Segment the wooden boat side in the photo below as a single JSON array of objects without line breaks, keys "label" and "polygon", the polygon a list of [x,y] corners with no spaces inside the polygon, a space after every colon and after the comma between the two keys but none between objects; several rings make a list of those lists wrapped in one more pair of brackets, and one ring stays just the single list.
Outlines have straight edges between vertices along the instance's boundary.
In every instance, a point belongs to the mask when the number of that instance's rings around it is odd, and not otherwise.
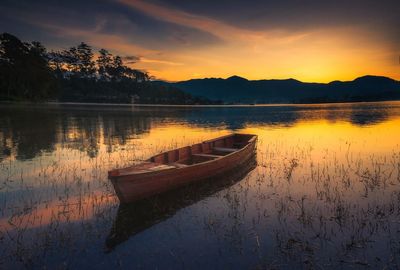
[{"label": "wooden boat side", "polygon": [[[172,166],[169,164],[163,164],[168,166],[161,170],[157,170],[134,174],[125,174],[113,176],[109,175],[118,196],[121,202],[131,202],[137,200],[156,194],[196,181],[208,178],[214,175],[219,174],[232,169],[249,158],[254,153],[257,136],[253,136],[248,140],[247,145],[238,150],[216,158],[208,160],[203,162],[185,166]],[[222,138],[228,138],[235,135],[230,135],[203,142],[202,144],[211,144],[215,145]],[[166,152],[155,156],[165,157],[177,151],[188,148],[184,147],[182,148]],[[148,161],[154,160],[161,161],[163,160],[152,157]],[[194,153],[189,153],[196,155],[196,152],[203,153],[197,150],[194,146]],[[215,146],[210,145],[210,149]]]}]

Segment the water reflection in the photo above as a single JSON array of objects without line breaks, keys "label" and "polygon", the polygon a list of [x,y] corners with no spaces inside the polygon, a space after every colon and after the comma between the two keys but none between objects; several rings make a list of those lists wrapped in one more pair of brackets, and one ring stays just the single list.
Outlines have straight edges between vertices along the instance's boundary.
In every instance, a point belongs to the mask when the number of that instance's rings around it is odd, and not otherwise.
[{"label": "water reflection", "polygon": [[55,150],[55,145],[60,144],[62,148],[67,148],[80,150],[87,153],[88,156],[93,157],[97,155],[101,138],[104,137],[104,142],[108,147],[109,151],[112,151],[112,145],[124,145],[128,138],[139,135],[149,130],[153,119],[151,114],[135,113],[133,118],[131,110],[118,110],[118,111],[103,109],[99,110],[95,107],[88,109],[80,107],[65,107],[51,106],[27,108],[11,106],[0,107],[0,143],[2,158],[13,155],[19,160],[31,159],[43,152],[50,152]]},{"label": "water reflection", "polygon": [[144,230],[173,216],[178,211],[216,193],[233,185],[241,180],[251,171],[256,167],[256,152],[247,163],[242,164],[233,171],[228,174],[217,176],[211,179],[190,185],[179,189],[130,204],[120,204],[118,212],[111,231],[106,241],[106,245],[108,249],[112,249],[129,238]]},{"label": "water reflection", "polygon": [[182,107],[172,108],[160,107],[156,108],[142,107],[73,106],[47,105],[26,106],[4,105],[0,106],[0,160],[7,158],[14,157],[18,160],[24,160],[31,159],[43,153],[54,151],[57,144],[64,148],[76,149],[87,153],[88,157],[96,157],[101,143],[107,146],[107,151],[112,152],[119,146],[125,145],[128,141],[149,132],[152,126],[157,126],[163,123],[171,123],[191,125],[210,128],[223,128],[231,131],[241,129],[253,125],[260,125],[274,127],[287,127],[305,121],[327,120],[331,122],[343,121],[358,126],[366,126],[380,123],[400,115],[400,102],[383,102],[379,103],[324,104],[316,105],[274,106],[261,107],[257,106],[249,107],[230,107],[216,108]]},{"label": "water reflection", "polygon": [[[312,267],[343,268],[367,263],[374,268],[398,268],[391,258],[399,258],[399,218],[400,148],[398,137],[400,130],[400,102],[380,103],[304,105],[287,106],[216,108],[161,108],[58,106],[0,106],[0,218],[0,265],[11,269],[27,267],[32,268],[113,268],[117,267],[177,269],[181,266],[179,259],[190,269],[227,268],[233,269],[276,268],[299,269],[307,262]],[[123,167],[163,151],[231,133],[233,131],[258,134],[257,167],[246,176],[223,180],[176,193],[165,195],[127,207],[120,207],[112,186],[106,176],[110,168]],[[115,251],[104,255],[104,241],[108,235],[108,248],[119,247]]]}]

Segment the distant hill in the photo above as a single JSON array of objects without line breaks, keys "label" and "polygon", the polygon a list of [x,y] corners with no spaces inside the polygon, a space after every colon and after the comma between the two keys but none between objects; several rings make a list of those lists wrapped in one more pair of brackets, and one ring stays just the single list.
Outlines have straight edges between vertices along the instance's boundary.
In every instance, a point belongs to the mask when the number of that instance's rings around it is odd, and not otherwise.
[{"label": "distant hill", "polygon": [[195,79],[173,83],[159,82],[154,83],[173,86],[186,92],[194,96],[199,96],[215,100],[220,100],[225,103],[306,103],[329,102],[366,101],[400,100],[400,82],[386,77],[368,75],[356,79],[352,81],[335,81],[328,83],[305,83],[294,79],[278,80],[249,80],[236,76],[225,79],[217,78]]}]

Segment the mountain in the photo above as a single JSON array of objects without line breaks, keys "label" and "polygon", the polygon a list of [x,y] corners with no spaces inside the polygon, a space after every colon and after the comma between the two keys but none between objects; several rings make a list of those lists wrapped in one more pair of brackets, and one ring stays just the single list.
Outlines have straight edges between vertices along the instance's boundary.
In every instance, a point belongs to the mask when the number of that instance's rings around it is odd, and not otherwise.
[{"label": "mountain", "polygon": [[233,76],[226,79],[216,78],[195,79],[173,83],[161,82],[155,82],[173,86],[195,96],[205,97],[214,100],[220,100],[225,103],[303,103],[326,102],[365,101],[400,100],[400,82],[386,77],[368,75],[356,79],[352,81],[335,81],[328,83],[305,83],[294,79],[278,80],[249,80],[237,76]]}]

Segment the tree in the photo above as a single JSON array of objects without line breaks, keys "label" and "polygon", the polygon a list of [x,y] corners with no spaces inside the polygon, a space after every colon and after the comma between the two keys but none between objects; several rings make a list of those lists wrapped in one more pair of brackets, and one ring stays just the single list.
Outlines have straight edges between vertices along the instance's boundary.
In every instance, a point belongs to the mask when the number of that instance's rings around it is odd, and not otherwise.
[{"label": "tree", "polygon": [[23,91],[22,89],[18,89],[18,83],[22,88],[21,82],[18,78],[18,73],[23,67],[23,58],[27,55],[29,51],[25,44],[16,37],[12,35],[7,33],[0,34],[0,91],[0,95],[8,99],[20,95],[19,91]]},{"label": "tree", "polygon": [[63,56],[67,70],[71,73],[73,77],[84,78],[91,78],[95,76],[95,64],[93,60],[93,53],[91,47],[82,41],[77,47],[74,46],[69,48],[69,49],[62,52],[62,56]]},{"label": "tree", "polygon": [[61,55],[68,72],[75,76],[79,77],[79,70],[80,72],[79,61],[78,52],[76,47],[71,47],[67,50],[62,51],[60,55]]},{"label": "tree", "polygon": [[114,80],[119,81],[121,80],[124,74],[125,67],[124,67],[122,58],[121,57],[117,55],[118,56],[113,57],[113,61],[111,70],[111,75]]},{"label": "tree", "polygon": [[64,52],[56,51],[51,51],[51,52],[47,54],[47,57],[50,68],[55,71],[55,76],[60,79],[64,78],[64,75],[66,71],[67,60],[65,56]]},{"label": "tree", "polygon": [[79,72],[82,77],[87,77],[85,78],[93,77],[95,72],[95,64],[93,60],[93,54],[91,46],[83,42],[82,42],[78,45],[77,50],[77,55],[79,62]]},{"label": "tree", "polygon": [[[48,52],[40,42],[34,41],[29,43],[23,42],[11,34],[3,33],[0,37],[0,100],[24,100],[41,101],[57,97],[60,101],[119,102],[130,102],[134,96],[142,102],[155,103],[186,103],[197,102],[191,96],[177,89],[170,89],[166,87],[161,87],[156,84],[148,83],[150,77],[146,72],[134,69],[124,64],[123,59],[119,55],[114,56],[105,49],[99,50],[99,56],[94,62],[92,48],[83,42],[66,50]],[[100,75],[100,80],[95,80],[96,73]],[[127,57],[128,61],[136,59]]]},{"label": "tree", "polygon": [[142,83],[143,82],[149,81],[150,77],[147,72],[143,72],[138,70],[134,70],[135,72],[135,78],[136,82]]},{"label": "tree", "polygon": [[149,80],[149,75],[145,72],[127,67],[128,66],[124,66],[124,77],[128,78],[132,80],[136,83],[141,83],[145,82]]},{"label": "tree", "polygon": [[101,79],[106,80],[107,80],[110,78],[110,74],[112,73],[113,62],[112,61],[112,54],[110,54],[107,50],[103,49],[102,49],[100,50],[99,51],[99,56],[96,61],[98,69],[98,73],[99,73]]},{"label": "tree", "polygon": [[29,51],[38,55],[44,59],[44,60],[48,60],[48,56],[46,48],[39,42],[37,41],[32,41],[31,44],[27,44],[29,49],[31,50]]},{"label": "tree", "polygon": [[54,96],[56,88],[54,77],[45,57],[46,53],[46,49],[38,42],[24,43],[14,36],[4,32],[0,37],[0,95],[7,99],[15,99],[42,100]]}]

